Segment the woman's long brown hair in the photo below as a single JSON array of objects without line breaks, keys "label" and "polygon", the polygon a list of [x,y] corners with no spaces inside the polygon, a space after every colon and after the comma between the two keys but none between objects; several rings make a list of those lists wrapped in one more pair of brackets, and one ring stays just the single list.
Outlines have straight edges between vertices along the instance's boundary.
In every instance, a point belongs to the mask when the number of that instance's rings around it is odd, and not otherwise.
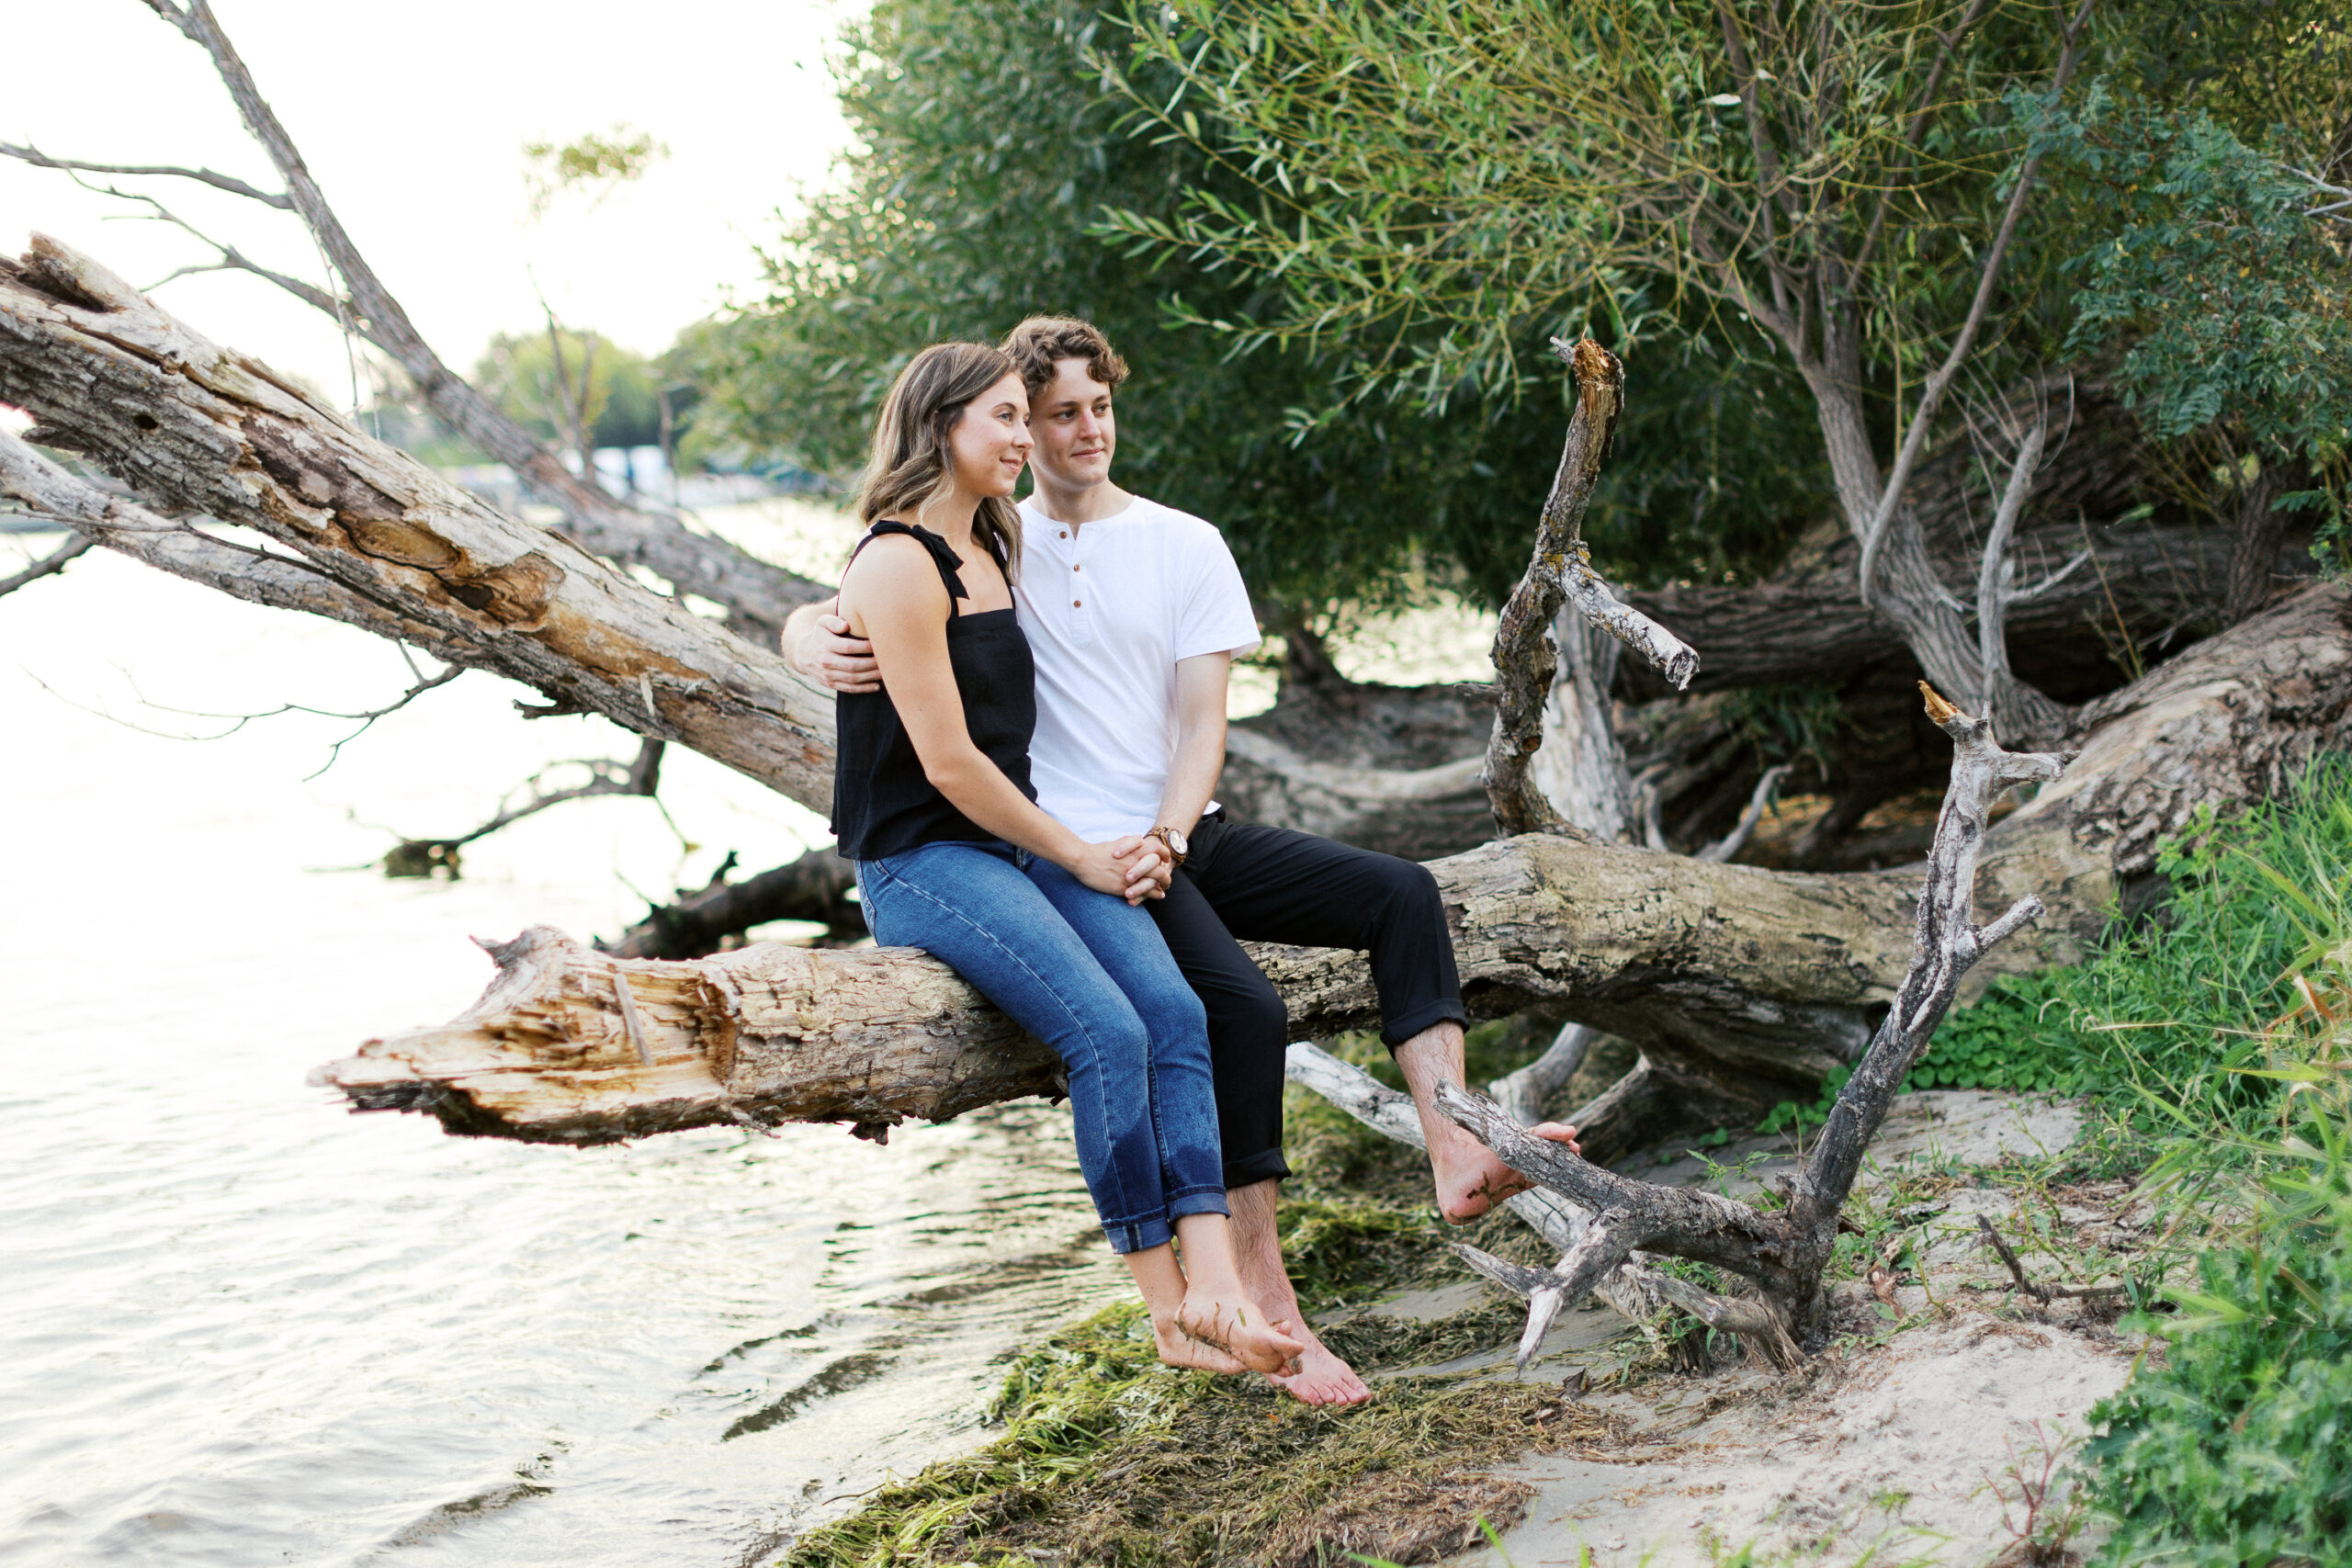
[{"label": "woman's long brown hair", "polygon": [[[886,517],[918,522],[922,508],[947,491],[954,484],[948,435],[965,410],[978,396],[1018,371],[1011,359],[997,348],[978,343],[953,342],[934,344],[921,351],[901,372],[888,391],[876,427],[871,457],[859,497],[859,513],[866,525]],[[1019,510],[1009,498],[991,496],[981,500],[972,524],[975,539],[997,556],[1010,581],[1017,571],[1022,542]]]}]

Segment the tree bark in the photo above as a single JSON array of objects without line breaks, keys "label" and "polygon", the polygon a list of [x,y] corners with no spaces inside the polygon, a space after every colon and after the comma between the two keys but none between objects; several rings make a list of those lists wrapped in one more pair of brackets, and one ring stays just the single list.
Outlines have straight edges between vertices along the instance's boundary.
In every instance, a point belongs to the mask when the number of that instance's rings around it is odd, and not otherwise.
[{"label": "tree bark", "polygon": [[22,262],[0,261],[0,397],[35,415],[34,441],[85,455],[149,500],[263,533],[341,591],[321,596],[314,606],[336,615],[356,599],[371,608],[350,617],[376,631],[414,626],[412,640],[457,661],[505,673],[548,693],[559,712],[599,712],[638,733],[686,744],[820,811],[831,804],[831,700],[793,675],[781,659],[653,592],[560,536],[503,516],[399,451],[377,442],[259,364],[195,334],[91,259],[40,236]]}]

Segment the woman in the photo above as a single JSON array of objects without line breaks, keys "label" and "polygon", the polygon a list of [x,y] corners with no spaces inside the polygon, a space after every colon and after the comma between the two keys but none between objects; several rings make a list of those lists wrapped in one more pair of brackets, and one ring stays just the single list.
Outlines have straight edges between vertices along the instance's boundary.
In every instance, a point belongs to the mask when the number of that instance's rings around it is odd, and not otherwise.
[{"label": "woman", "polygon": [[1157,849],[1134,837],[1090,845],[1035,807],[1027,755],[1035,716],[1030,649],[1013,611],[1008,575],[1020,555],[1020,516],[1010,498],[1031,447],[1024,384],[1008,357],[985,344],[942,344],[920,353],[893,385],[879,420],[859,512],[869,526],[842,578],[839,612],[873,648],[882,688],[839,697],[834,828],[842,855],[855,861],[865,916],[877,942],[932,952],[1058,1053],[1066,1066],[1080,1163],[1108,1239],[1127,1264],[1149,1306],[1161,1359],[1175,1365],[1279,1372],[1302,1348],[1248,1300],[1231,1254],[1204,1010],[1139,902],[1165,886]]}]

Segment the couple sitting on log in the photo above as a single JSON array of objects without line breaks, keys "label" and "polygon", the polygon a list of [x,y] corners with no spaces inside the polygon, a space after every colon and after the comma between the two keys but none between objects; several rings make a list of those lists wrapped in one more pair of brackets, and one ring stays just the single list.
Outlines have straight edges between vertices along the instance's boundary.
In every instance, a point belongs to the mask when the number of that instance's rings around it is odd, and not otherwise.
[{"label": "couple sitting on log", "polygon": [[[1057,1052],[1066,1066],[1080,1163],[1104,1229],[1149,1304],[1161,1358],[1175,1365],[1266,1371],[1307,1403],[1355,1403],[1369,1392],[1304,1324],[1275,1236],[1287,1010],[1237,939],[1369,950],[1388,1043],[1419,1108],[1442,1213],[1462,1222],[1531,1184],[1431,1106],[1435,1085],[1462,1079],[1464,1010],[1444,910],[1433,877],[1422,865],[1287,830],[1232,821],[1211,797],[1223,763],[1228,663],[1261,641],[1238,569],[1216,528],[1112,484],[1114,397],[1128,370],[1099,330],[1078,321],[1038,317],[1017,327],[1001,348],[955,342],[924,349],[897,379],[882,410],[859,510],[867,525],[833,603],[797,611],[783,637],[789,659],[840,694],[834,826],[877,942],[928,950]],[[1011,500],[1023,467],[1034,467],[1034,494]],[[1573,1146],[1571,1128],[1538,1129]]]}]

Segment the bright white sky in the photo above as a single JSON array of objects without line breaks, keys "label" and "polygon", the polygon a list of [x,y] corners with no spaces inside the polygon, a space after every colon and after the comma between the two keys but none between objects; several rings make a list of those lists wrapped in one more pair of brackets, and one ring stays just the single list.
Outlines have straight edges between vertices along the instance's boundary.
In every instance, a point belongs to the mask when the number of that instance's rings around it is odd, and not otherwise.
[{"label": "bright white sky", "polygon": [[[362,250],[442,356],[468,371],[492,333],[541,326],[532,275],[568,325],[594,328],[634,350],[660,352],[678,329],[733,297],[758,297],[753,244],[768,243],[799,188],[820,183],[845,136],[825,63],[838,17],[831,0],[668,0],[657,6],[605,0],[213,0],[217,14]],[[201,51],[135,0],[75,0],[44,6],[2,0],[12,66],[0,105],[0,140],[87,162],[207,166],[269,190],[281,187]],[[85,250],[141,288],[210,254],[164,223],[128,221],[132,206],[77,189],[65,175],[0,158],[0,250],[16,254],[36,229]],[[350,381],[340,335],[330,321],[257,278],[213,273],[171,282],[157,298],[198,331],[348,398]],[[651,132],[672,156],[594,209],[570,197],[537,223],[528,220],[521,147],[527,141],[567,141],[617,121]],[[322,270],[297,219],[181,179],[120,180],[264,264],[317,282]]]}]

